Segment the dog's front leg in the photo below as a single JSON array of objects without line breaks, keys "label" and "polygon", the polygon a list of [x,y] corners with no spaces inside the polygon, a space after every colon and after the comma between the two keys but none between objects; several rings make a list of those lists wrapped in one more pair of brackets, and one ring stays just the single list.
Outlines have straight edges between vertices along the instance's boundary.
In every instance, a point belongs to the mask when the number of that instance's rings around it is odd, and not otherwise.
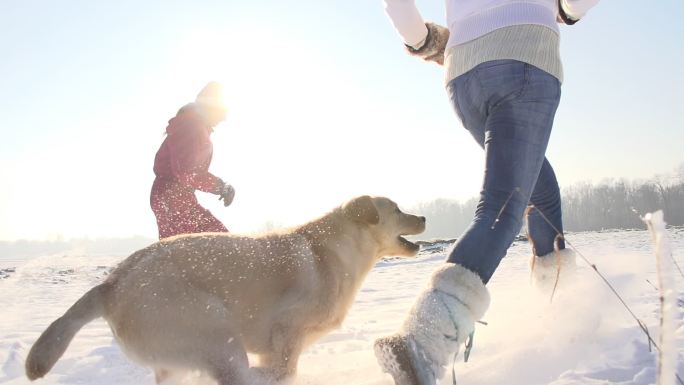
[{"label": "dog's front leg", "polygon": [[303,341],[299,332],[290,328],[276,327],[273,331],[271,339],[272,349],[270,353],[260,355],[260,363],[264,370],[268,372],[271,377],[280,380],[292,376],[296,374],[299,357],[303,349]]},{"label": "dog's front leg", "polygon": [[301,353],[301,349],[291,350],[290,351],[276,354],[268,354],[260,355],[260,361],[261,365],[252,369],[261,376],[279,380],[292,376],[296,374],[299,356]]}]

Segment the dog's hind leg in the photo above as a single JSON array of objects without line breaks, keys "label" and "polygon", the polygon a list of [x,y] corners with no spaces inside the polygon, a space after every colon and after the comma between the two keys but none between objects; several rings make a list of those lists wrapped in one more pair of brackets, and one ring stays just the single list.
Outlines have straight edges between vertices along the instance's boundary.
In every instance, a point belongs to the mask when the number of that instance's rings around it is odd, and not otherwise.
[{"label": "dog's hind leg", "polygon": [[[174,346],[173,361],[183,368],[196,369],[204,373],[221,385],[254,385],[249,367],[248,356],[241,342],[236,338],[232,337],[232,333],[222,327],[204,328],[202,323],[199,321],[194,332],[188,328],[186,333],[192,335],[191,339],[175,338],[178,343]],[[155,377],[158,385],[175,382],[167,380],[175,375],[174,370],[161,368],[155,369]]]},{"label": "dog's hind leg", "polygon": [[[174,372],[176,367],[183,371],[199,370],[214,378],[219,384],[252,385],[246,378],[249,366],[246,352],[237,332],[229,310],[219,299],[209,293],[195,289],[175,280],[168,279],[156,282],[154,289],[149,289],[137,295],[121,298],[126,303],[118,305],[123,308],[109,321],[116,333],[119,341],[142,362],[154,368]],[[159,380],[165,380],[164,372],[159,372]]]},{"label": "dog's hind leg", "polygon": [[241,344],[230,343],[224,344],[224,349],[219,349],[215,351],[208,351],[206,352],[210,358],[206,363],[206,370],[214,379],[220,385],[254,385],[253,376],[249,370],[248,357],[242,346],[235,346]]}]

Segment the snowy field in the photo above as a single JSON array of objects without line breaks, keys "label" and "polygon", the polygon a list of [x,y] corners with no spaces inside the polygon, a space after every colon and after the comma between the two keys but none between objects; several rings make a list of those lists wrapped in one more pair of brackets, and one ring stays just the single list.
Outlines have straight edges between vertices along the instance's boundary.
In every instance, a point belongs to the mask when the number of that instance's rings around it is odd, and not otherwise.
[{"label": "snowy field", "polygon": [[[477,326],[474,347],[468,364],[458,357],[455,368],[459,385],[486,385],[655,384],[656,350],[650,352],[647,338],[627,311],[592,270],[582,260],[577,282],[561,291],[551,302],[530,287],[528,265],[530,246],[527,242],[516,242],[488,286],[492,296],[492,304],[484,319],[489,326]],[[344,324],[305,352],[301,359],[295,385],[392,385],[390,377],[380,372],[372,352],[372,342],[377,337],[395,331],[432,271],[444,261],[446,252],[443,244],[423,248],[418,258],[386,260],[378,263],[366,280]],[[112,267],[126,256],[94,257],[71,255],[55,255],[23,260],[0,259],[0,384],[17,385],[30,383],[23,375],[24,359],[31,345],[43,330],[89,288],[101,281]],[[650,234],[645,231],[616,231],[612,232],[568,234],[568,240],[610,280],[657,340],[659,307],[655,266]],[[84,327],[77,335],[63,357],[46,377],[34,384],[132,384],[151,385],[155,382],[151,372],[128,361],[114,341],[105,321],[97,320]],[[678,373],[684,377],[684,329],[681,325],[684,279],[677,273],[678,296],[676,346],[680,355]],[[669,229],[673,253],[680,266],[684,266],[684,229]],[[196,373],[171,380],[169,384],[208,385],[212,382]],[[448,370],[440,385],[453,384]]]}]

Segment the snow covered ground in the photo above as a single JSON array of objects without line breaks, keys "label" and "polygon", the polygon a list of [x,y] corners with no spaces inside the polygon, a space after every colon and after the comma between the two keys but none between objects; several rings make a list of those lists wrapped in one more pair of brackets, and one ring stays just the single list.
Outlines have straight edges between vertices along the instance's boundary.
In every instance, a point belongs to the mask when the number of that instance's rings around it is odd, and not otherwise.
[{"label": "snow covered ground", "polygon": [[[650,351],[646,336],[597,275],[582,260],[577,282],[559,292],[551,303],[530,287],[527,263],[531,247],[525,242],[516,242],[489,284],[493,302],[485,318],[489,326],[478,326],[473,350],[468,364],[457,358],[455,369],[459,385],[494,385],[655,384],[655,350]],[[430,274],[445,258],[445,245],[433,245],[422,250],[418,258],[386,260],[378,263],[365,282],[343,326],[318,342],[302,356],[295,385],[391,385],[392,380],[378,369],[372,351],[372,342],[377,337],[395,331]],[[32,343],[46,327],[90,287],[101,281],[112,267],[125,256],[99,257],[56,255],[23,260],[0,259],[0,384],[17,385],[30,383],[23,375],[23,361]],[[657,340],[659,307],[655,266],[650,234],[645,231],[616,231],[612,232],[568,234],[568,240],[610,280]],[[99,320],[88,325],[79,332],[62,358],[48,375],[35,384],[154,384],[153,373],[128,361],[114,341],[105,321]],[[678,296],[676,346],[679,353],[679,374],[684,377],[684,329],[682,319],[684,278],[677,274]],[[680,266],[684,266],[684,229],[669,229],[673,253]],[[212,382],[196,373],[167,382],[188,385],[208,385]],[[449,374],[440,384],[453,384]]]}]

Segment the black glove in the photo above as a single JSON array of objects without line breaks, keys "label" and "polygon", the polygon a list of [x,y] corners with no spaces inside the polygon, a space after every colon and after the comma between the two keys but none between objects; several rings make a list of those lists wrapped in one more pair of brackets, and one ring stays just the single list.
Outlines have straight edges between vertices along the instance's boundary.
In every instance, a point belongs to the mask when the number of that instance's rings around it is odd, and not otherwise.
[{"label": "black glove", "polygon": [[234,198],[235,194],[235,189],[229,184],[225,184],[218,190],[217,195],[219,195],[219,200],[223,200],[223,203],[225,207],[229,206],[232,202]]},{"label": "black glove", "polygon": [[411,55],[419,57],[427,61],[433,61],[439,65],[443,65],[444,59],[445,48],[449,38],[449,30],[445,27],[428,21],[425,25],[427,26],[428,33],[422,46],[417,49],[407,45],[406,48]]}]

